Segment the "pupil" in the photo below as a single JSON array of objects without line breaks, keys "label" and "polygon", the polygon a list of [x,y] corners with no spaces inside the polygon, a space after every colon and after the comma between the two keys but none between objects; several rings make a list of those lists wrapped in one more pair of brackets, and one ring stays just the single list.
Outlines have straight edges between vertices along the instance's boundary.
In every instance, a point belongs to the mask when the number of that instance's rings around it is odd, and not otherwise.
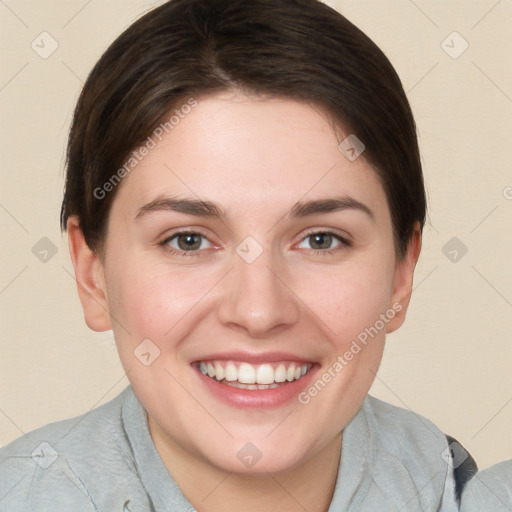
[{"label": "pupil", "polygon": [[332,240],[332,236],[328,234],[317,234],[313,235],[313,237],[314,242],[312,244],[313,246],[318,245],[321,247],[313,247],[316,248],[329,248],[331,244]]},{"label": "pupil", "polygon": [[184,235],[180,235],[178,239],[178,244],[181,250],[190,250],[199,248],[200,244],[200,240],[199,239],[200,235],[194,234],[186,234]]}]

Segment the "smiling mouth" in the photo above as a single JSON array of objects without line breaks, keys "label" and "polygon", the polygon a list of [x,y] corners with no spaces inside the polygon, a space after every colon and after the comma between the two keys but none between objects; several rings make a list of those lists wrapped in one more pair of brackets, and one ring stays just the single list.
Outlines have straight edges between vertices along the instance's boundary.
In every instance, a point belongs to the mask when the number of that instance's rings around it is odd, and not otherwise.
[{"label": "smiling mouth", "polygon": [[195,365],[202,374],[224,385],[241,389],[256,390],[274,389],[300,379],[306,375],[312,367],[313,363],[302,364],[295,362],[265,363],[264,364],[254,365],[245,362],[227,361],[198,361]]}]

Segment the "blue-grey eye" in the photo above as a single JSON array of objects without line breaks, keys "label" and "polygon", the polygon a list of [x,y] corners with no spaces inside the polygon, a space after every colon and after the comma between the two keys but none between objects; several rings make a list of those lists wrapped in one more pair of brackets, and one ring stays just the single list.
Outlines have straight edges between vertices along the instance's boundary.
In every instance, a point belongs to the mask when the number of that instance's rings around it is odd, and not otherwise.
[{"label": "blue-grey eye", "polygon": [[[340,239],[336,236],[330,233],[326,232],[319,232],[317,233],[309,234],[302,240],[301,244],[309,240],[310,247],[304,247],[298,246],[302,248],[307,248],[316,250],[327,249],[332,249],[341,243]],[[334,241],[338,244],[333,245]]]},{"label": "blue-grey eye", "polygon": [[196,233],[178,233],[168,239],[167,244],[176,249],[184,251],[194,251],[205,248],[204,246],[205,242],[207,245],[207,239],[203,235]]}]

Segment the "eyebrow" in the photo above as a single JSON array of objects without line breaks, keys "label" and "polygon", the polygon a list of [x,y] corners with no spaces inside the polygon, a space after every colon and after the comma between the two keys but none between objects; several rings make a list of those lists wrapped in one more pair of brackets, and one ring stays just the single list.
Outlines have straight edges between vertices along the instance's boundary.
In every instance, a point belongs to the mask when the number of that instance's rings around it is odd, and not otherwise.
[{"label": "eyebrow", "polygon": [[162,211],[172,211],[191,215],[208,217],[225,218],[226,214],[223,209],[212,202],[189,198],[179,198],[163,196],[159,196],[154,200],[146,204],[139,209],[137,214],[135,220],[142,218],[150,213]]},{"label": "eyebrow", "polygon": [[[228,217],[225,211],[218,205],[213,202],[190,198],[183,198],[164,196],[159,196],[154,200],[146,204],[139,209],[134,220],[138,220],[153,212],[170,211],[197,216],[223,219]],[[315,215],[347,210],[355,210],[366,214],[374,223],[376,219],[374,213],[369,207],[357,200],[349,196],[344,196],[340,197],[336,197],[297,202],[284,217],[289,218],[302,218]]]},{"label": "eyebrow", "polygon": [[288,218],[299,218],[314,215],[346,210],[354,210],[362,212],[367,215],[375,222],[376,218],[373,212],[369,207],[357,200],[349,196],[344,196],[340,197],[337,197],[299,202],[295,204],[287,215]]}]

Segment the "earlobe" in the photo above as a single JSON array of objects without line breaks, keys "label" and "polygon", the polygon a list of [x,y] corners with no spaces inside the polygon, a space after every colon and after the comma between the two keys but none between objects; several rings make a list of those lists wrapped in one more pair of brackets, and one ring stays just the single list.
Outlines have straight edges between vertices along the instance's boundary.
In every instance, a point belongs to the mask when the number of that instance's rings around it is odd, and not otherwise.
[{"label": "earlobe", "polygon": [[421,232],[419,222],[416,221],[413,234],[409,243],[408,249],[404,259],[397,264],[395,271],[395,277],[393,293],[389,307],[397,312],[393,319],[391,319],[387,325],[386,332],[390,333],[398,329],[404,323],[412,292],[413,278],[415,267],[418,260],[421,249]]},{"label": "earlobe", "polygon": [[100,332],[112,329],[108,307],[103,265],[96,253],[91,250],[85,241],[83,234],[81,230],[78,217],[73,216],[68,219],[67,226],[68,238],[70,254],[74,268],[79,297],[83,308],[86,323],[92,330]]}]

